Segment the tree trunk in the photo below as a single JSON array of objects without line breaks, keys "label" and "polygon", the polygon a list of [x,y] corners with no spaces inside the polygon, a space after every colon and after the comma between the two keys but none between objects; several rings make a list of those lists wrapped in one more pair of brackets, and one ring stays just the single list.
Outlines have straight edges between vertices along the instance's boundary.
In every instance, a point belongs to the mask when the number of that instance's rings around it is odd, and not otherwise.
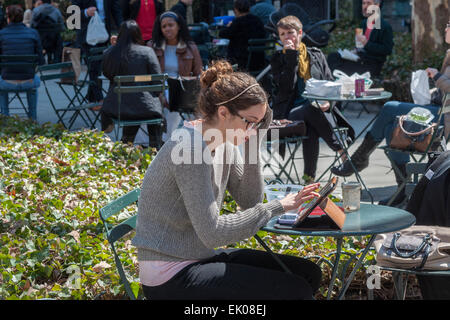
[{"label": "tree trunk", "polygon": [[445,27],[450,15],[450,0],[413,0],[411,21],[412,33],[412,46],[414,63],[422,61],[425,57],[433,52],[442,48],[445,42]]}]

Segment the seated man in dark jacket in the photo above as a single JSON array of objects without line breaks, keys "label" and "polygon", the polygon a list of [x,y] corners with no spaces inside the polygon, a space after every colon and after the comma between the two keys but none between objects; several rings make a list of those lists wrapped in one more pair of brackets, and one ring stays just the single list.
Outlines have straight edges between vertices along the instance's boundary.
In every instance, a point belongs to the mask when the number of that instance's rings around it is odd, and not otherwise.
[{"label": "seated man in dark jacket", "polygon": [[[333,151],[343,153],[342,146],[335,135],[330,124],[333,115],[329,112],[330,106],[328,101],[319,106],[312,105],[309,100],[302,97],[307,80],[311,78],[322,80],[333,80],[331,73],[324,55],[318,48],[309,48],[301,41],[303,33],[302,24],[296,16],[288,16],[281,19],[277,24],[278,33],[283,46],[283,50],[278,51],[272,56],[271,67],[273,78],[273,119],[305,120],[308,138],[303,141],[304,172],[306,183],[315,178],[319,152],[319,137],[321,137]],[[348,127],[350,139],[354,139],[354,132],[352,128],[342,115],[337,108],[332,108],[340,127]]]},{"label": "seated man in dark jacket", "polygon": [[[248,40],[251,39],[265,38],[265,33],[264,26],[259,18],[249,13],[250,8],[250,4],[248,0],[235,0],[234,5],[235,18],[233,22],[224,29],[220,30],[219,35],[220,38],[230,39],[230,42],[228,46],[227,59],[233,64],[237,63],[240,70],[246,69],[248,58]],[[252,60],[247,71],[255,71],[263,69],[265,67],[264,52],[257,52],[252,55]]]},{"label": "seated man in dark jacket", "polygon": [[384,63],[389,55],[392,53],[393,45],[393,33],[392,28],[388,22],[380,17],[379,25],[377,27],[375,19],[371,20],[373,25],[367,23],[369,17],[374,14],[370,7],[374,5],[380,7],[381,0],[362,0],[362,10],[365,18],[361,24],[362,34],[356,35],[356,39],[364,46],[361,49],[357,49],[357,54],[360,59],[356,61],[342,59],[338,52],[333,52],[328,55],[328,63],[332,71],[336,69],[340,70],[349,75],[355,73],[362,74],[368,71],[374,76],[379,76]]},{"label": "seated man in dark jacket", "polygon": [[[17,5],[12,5],[7,8],[7,17],[8,25],[0,31],[0,55],[38,55],[40,64],[44,63],[40,38],[36,30],[27,27],[22,23],[23,19],[23,9]],[[33,68],[27,69],[15,69],[11,67],[3,67],[1,71],[0,82],[0,89],[5,90],[0,95],[0,105],[2,114],[9,115],[8,100],[8,94],[7,90],[24,89],[24,90],[38,88],[40,84],[40,79]],[[37,90],[27,91],[27,99],[30,117],[35,120],[37,119],[37,113],[36,109],[37,103]]]}]

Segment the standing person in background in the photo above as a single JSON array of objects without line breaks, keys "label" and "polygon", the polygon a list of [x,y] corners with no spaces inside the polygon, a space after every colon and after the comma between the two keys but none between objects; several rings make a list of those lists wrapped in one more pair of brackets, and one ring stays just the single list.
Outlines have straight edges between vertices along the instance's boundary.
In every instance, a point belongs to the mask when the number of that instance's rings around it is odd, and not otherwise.
[{"label": "standing person in background", "polygon": [[[152,41],[147,44],[153,47],[158,58],[163,73],[167,73],[170,77],[187,76],[199,76],[202,70],[202,61],[197,46],[192,40],[187,26],[185,20],[174,12],[168,11],[158,17],[155,22]],[[164,100],[164,113],[166,120],[166,132],[163,136],[164,141],[168,140],[173,130],[177,128],[181,120],[181,117],[178,112],[171,112],[168,110],[169,106],[166,100]]]},{"label": "standing person in background", "polygon": [[[82,48],[82,50],[87,55],[92,47],[100,47],[109,45],[107,40],[105,43],[100,43],[95,46],[91,46],[86,43],[87,28],[90,20],[95,14],[97,12],[104,23],[108,33],[111,37],[112,25],[111,17],[113,19],[116,26],[120,26],[122,22],[122,14],[119,0],[72,0],[72,4],[80,7],[81,11],[81,29],[77,31],[77,45]],[[98,78],[101,72],[101,61],[96,61],[92,63],[89,75],[90,82],[87,95],[88,102],[99,102],[100,105],[103,100],[103,96],[101,88],[102,82]]]},{"label": "standing person in background", "polygon": [[33,0],[27,0],[25,1],[25,5],[26,11],[25,9],[23,22],[28,28],[31,25],[32,13],[34,6],[35,1]]},{"label": "standing person in background", "polygon": [[51,3],[51,0],[42,0],[42,4],[35,8],[32,12],[31,27],[38,30],[41,40],[42,45],[45,51],[47,58],[49,64],[61,62],[61,58],[63,46],[62,42],[61,31],[65,28],[64,19],[59,9],[55,8]]},{"label": "standing person in background", "polygon": [[164,4],[157,0],[122,0],[123,15],[123,19],[126,20],[130,19],[135,20],[141,29],[142,35],[144,42],[146,42],[152,39],[153,27],[156,17],[161,14],[164,10]]},{"label": "standing person in background", "polygon": [[[233,64],[237,63],[240,70],[246,70],[248,59],[248,40],[255,38],[265,38],[265,32],[263,24],[260,19],[249,12],[250,8],[250,4],[248,0],[234,0],[234,11],[236,18],[225,28],[219,31],[219,37],[231,40],[230,41],[228,46],[227,59]],[[265,66],[265,61],[264,52],[257,52],[252,55],[252,60],[247,71],[262,70]]]},{"label": "standing person in background", "polygon": [[179,16],[183,17],[184,20],[187,21],[187,8],[188,6],[192,6],[193,0],[179,0],[175,5],[170,8],[170,11],[177,13]]}]

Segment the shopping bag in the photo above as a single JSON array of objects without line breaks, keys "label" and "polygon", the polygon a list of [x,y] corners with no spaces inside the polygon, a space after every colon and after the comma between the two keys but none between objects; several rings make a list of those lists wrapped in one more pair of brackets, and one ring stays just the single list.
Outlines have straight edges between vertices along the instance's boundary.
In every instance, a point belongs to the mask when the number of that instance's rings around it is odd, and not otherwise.
[{"label": "shopping bag", "polygon": [[86,41],[89,45],[94,46],[98,44],[99,43],[103,43],[109,40],[109,36],[104,24],[101,19],[97,12],[95,12],[95,15],[90,19],[87,30]]},{"label": "shopping bag", "polygon": [[[80,51],[80,49],[78,48],[64,47],[63,49],[62,58],[62,62],[71,62],[75,76],[73,77],[61,78],[61,83],[73,83],[73,81],[77,81],[81,72]],[[63,68],[62,68],[61,72],[63,73],[65,72],[69,72],[70,70]]]},{"label": "shopping bag", "polygon": [[353,75],[348,75],[341,70],[335,69],[333,72],[333,76],[336,78],[335,83],[339,83],[342,84],[341,93],[343,95],[350,95],[351,93],[355,93],[355,79],[364,79],[364,91],[369,89],[373,83],[370,72],[366,72],[361,75],[357,73],[351,74]]},{"label": "shopping bag", "polygon": [[412,73],[412,77],[410,86],[411,94],[413,98],[415,104],[422,105],[426,105],[430,104],[431,100],[430,87],[429,88],[428,76],[425,70],[417,70]]}]

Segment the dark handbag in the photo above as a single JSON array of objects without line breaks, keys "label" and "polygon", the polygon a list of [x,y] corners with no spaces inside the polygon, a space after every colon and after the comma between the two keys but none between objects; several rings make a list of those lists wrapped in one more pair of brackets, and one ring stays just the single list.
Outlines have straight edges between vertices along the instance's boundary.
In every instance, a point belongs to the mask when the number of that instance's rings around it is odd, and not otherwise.
[{"label": "dark handbag", "polygon": [[198,77],[180,77],[176,78],[167,78],[169,93],[169,110],[173,112],[183,112],[194,113],[197,106],[197,101],[200,90],[200,82]]},{"label": "dark handbag", "polygon": [[274,129],[278,131],[278,139],[281,139],[289,137],[293,137],[306,136],[306,125],[303,120],[295,121],[284,119],[282,120],[273,120],[269,126],[267,134],[267,140],[272,140],[272,137],[276,139],[277,135],[273,133]]},{"label": "dark handbag", "polygon": [[433,123],[429,125],[424,125],[407,119],[406,114],[401,116],[397,116],[397,120],[396,125],[392,134],[392,138],[390,143],[390,147],[392,148],[404,150],[424,152],[426,151],[431,142],[435,128],[437,124]]}]

